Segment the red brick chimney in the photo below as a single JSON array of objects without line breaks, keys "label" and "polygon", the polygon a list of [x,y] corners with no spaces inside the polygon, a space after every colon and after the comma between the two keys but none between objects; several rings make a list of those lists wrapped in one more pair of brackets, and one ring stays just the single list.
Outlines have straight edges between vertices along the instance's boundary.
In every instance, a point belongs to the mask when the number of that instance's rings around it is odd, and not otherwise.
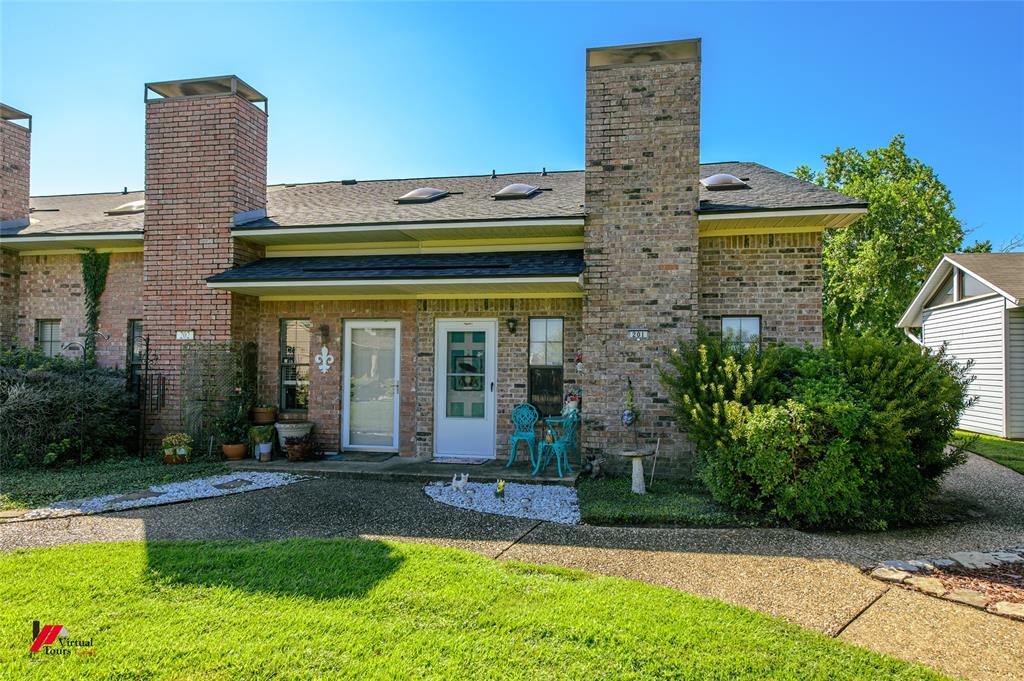
[{"label": "red brick chimney", "polygon": [[639,417],[636,427],[644,444],[651,444],[660,436],[665,461],[678,461],[689,446],[678,435],[654,365],[679,338],[692,336],[697,319],[698,289],[698,226],[700,74],[700,40],[681,41],[590,49],[587,53],[586,92],[586,157],[585,296],[583,313],[584,353],[586,364],[584,448],[597,453],[631,445],[620,421],[630,380]]},{"label": "red brick chimney", "polygon": [[181,345],[191,339],[202,341],[255,340],[258,299],[207,288],[206,277],[263,256],[259,249],[233,241],[231,226],[266,215],[267,131],[266,98],[234,75],[218,77],[146,84],[146,129],[144,271],[144,335],[151,339],[151,350],[158,358],[156,367],[166,376],[166,401],[157,429],[176,429],[179,411],[178,384]]},{"label": "red brick chimney", "polygon": [[[0,103],[0,235],[17,231],[29,224],[30,169],[31,116],[16,109]],[[17,338],[17,319],[20,273],[19,261],[16,252],[0,248],[0,348],[9,348]]]}]

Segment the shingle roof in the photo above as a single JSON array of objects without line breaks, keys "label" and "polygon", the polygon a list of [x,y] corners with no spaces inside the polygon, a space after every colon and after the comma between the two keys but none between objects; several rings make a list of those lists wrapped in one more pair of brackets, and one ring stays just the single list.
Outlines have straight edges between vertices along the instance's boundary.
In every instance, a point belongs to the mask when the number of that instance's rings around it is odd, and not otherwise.
[{"label": "shingle roof", "polygon": [[721,190],[709,190],[701,185],[699,195],[701,213],[762,211],[807,208],[867,207],[867,203],[753,162],[701,163],[700,172],[702,179],[718,173],[731,174],[747,182],[749,188]]},{"label": "shingle roof", "polygon": [[212,282],[345,280],[406,279],[490,277],[576,276],[583,272],[583,250],[558,250],[554,251],[520,251],[516,252],[343,256],[326,256],[267,258],[211,276],[206,280]]},{"label": "shingle roof", "polygon": [[1012,253],[967,253],[947,254],[946,257],[970,272],[983,279],[1018,301],[1024,299],[1024,252]]},{"label": "shingle roof", "polygon": [[[504,174],[492,179],[490,175],[365,181],[349,184],[338,182],[268,185],[268,217],[241,226],[246,229],[261,227],[395,223],[583,217],[585,196],[584,171],[562,171],[558,172]],[[700,172],[702,179],[723,171],[746,179],[751,188],[717,191],[698,188],[702,213],[841,207],[865,207],[865,203],[753,162],[701,163]],[[144,214],[108,216],[103,213],[119,205],[144,198],[144,192],[32,197],[32,225],[4,235],[142,232]],[[429,186],[452,192],[449,196],[429,203],[397,205],[394,200],[412,189]],[[546,190],[526,200],[493,200],[492,195],[502,187],[520,181]]]}]

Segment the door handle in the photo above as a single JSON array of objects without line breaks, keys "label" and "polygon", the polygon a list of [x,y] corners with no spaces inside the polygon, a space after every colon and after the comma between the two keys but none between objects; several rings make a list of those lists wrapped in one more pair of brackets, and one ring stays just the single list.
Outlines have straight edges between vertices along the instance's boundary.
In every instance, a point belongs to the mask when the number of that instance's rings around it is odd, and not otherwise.
[{"label": "door handle", "polygon": [[492,381],[490,384],[490,389],[493,394],[495,387],[495,383]]}]

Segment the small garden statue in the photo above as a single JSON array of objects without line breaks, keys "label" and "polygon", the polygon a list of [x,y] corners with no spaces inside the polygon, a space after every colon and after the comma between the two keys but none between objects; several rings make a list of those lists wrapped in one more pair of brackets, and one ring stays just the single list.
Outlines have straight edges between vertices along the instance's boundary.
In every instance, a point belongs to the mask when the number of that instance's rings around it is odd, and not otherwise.
[{"label": "small garden statue", "polygon": [[634,398],[634,394],[631,379],[627,378],[628,384],[628,388],[625,397],[625,407],[622,416],[622,422],[625,429],[632,430],[635,447],[639,449],[638,436],[635,425],[639,415],[635,407]]},{"label": "small garden statue", "polygon": [[496,483],[494,495],[498,498],[504,498],[505,488],[505,481],[499,478]]}]

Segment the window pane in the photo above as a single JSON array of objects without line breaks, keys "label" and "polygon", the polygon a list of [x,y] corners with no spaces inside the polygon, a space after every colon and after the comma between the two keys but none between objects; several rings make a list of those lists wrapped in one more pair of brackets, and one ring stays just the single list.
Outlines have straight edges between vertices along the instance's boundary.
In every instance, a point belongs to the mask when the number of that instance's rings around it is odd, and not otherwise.
[{"label": "window pane", "polygon": [[311,323],[307,320],[281,320],[280,376],[281,408],[287,410],[303,410],[308,407],[310,342],[311,342]]},{"label": "window pane", "polygon": [[529,366],[561,366],[563,359],[563,320],[559,318],[535,318],[530,320],[529,355]]},{"label": "window pane", "polygon": [[486,372],[486,332],[447,332],[447,374],[446,415],[450,417],[485,418],[485,396],[484,387]]},{"label": "window pane", "polygon": [[926,307],[931,307],[954,302],[953,276],[952,272],[944,281],[935,295],[927,303]]},{"label": "window pane", "polygon": [[961,298],[966,298],[985,295],[993,291],[983,284],[977,279],[966,272],[961,271]]},{"label": "window pane", "polygon": [[731,342],[737,347],[746,348],[760,337],[760,317],[721,317],[722,334],[723,338]]}]

